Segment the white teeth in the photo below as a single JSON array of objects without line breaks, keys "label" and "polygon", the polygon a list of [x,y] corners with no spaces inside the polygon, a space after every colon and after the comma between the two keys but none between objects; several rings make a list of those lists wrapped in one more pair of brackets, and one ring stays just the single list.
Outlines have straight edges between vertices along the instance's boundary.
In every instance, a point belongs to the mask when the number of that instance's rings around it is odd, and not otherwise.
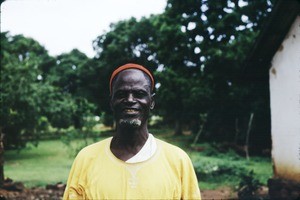
[{"label": "white teeth", "polygon": [[131,109],[125,109],[125,112],[137,112],[135,110]]}]

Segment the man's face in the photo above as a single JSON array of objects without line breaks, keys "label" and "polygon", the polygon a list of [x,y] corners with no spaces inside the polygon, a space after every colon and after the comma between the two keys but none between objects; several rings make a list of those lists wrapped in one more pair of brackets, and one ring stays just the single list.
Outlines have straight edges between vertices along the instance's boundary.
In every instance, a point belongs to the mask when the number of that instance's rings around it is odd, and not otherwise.
[{"label": "man's face", "polygon": [[131,127],[138,127],[146,123],[149,115],[150,109],[154,107],[154,102],[153,97],[151,94],[151,83],[146,75],[142,71],[134,69],[128,69],[119,73],[116,77],[113,83],[112,87],[111,106],[116,120],[118,125],[122,126]]}]

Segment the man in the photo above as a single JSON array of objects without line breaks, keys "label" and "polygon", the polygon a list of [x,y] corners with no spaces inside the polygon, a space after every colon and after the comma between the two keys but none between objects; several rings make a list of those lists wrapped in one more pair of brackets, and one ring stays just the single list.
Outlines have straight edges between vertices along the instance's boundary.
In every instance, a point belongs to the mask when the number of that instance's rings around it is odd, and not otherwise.
[{"label": "man", "polygon": [[73,164],[69,177],[63,199],[201,199],[196,176],[191,162],[187,154],[179,148],[155,138],[148,132],[147,123],[150,110],[154,108],[154,80],[152,75],[147,69],[140,65],[134,64],[126,64],[116,69],[111,76],[110,83],[111,98],[110,103],[116,122],[116,129],[115,133],[112,137],[91,145],[80,151]]}]

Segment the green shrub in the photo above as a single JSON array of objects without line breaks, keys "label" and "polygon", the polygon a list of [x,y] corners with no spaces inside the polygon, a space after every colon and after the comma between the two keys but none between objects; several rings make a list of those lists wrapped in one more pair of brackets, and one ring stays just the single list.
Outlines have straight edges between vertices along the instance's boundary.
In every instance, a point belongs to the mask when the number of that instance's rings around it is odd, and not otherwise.
[{"label": "green shrub", "polygon": [[255,178],[255,175],[252,169],[248,174],[241,174],[241,180],[239,184],[238,193],[239,199],[257,199],[254,194],[257,189],[262,185],[259,180]]},{"label": "green shrub", "polygon": [[208,163],[202,164],[197,162],[194,166],[197,177],[203,181],[217,181],[219,180],[230,179],[230,181],[237,180],[239,179],[240,175],[244,173],[246,170],[245,168],[237,165],[238,164],[220,163]]}]

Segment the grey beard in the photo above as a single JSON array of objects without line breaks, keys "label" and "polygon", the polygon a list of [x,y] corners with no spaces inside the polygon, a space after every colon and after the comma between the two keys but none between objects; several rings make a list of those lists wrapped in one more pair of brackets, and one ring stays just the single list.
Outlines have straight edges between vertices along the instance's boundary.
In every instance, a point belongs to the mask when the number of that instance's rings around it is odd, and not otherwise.
[{"label": "grey beard", "polygon": [[140,127],[141,125],[141,120],[137,119],[127,120],[121,119],[120,118],[119,123],[121,126],[132,127]]}]

